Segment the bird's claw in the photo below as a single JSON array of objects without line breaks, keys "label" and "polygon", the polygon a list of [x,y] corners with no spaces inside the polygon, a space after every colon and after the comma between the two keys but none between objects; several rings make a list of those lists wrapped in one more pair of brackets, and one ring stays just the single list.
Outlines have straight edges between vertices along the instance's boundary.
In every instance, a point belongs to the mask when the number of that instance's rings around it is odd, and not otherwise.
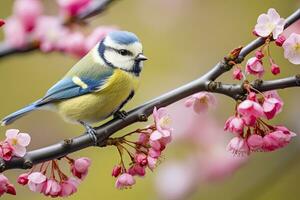
[{"label": "bird's claw", "polygon": [[96,130],[91,126],[84,122],[80,121],[78,122],[84,126],[86,130],[86,134],[88,134],[92,140],[93,140],[95,145],[97,145],[98,139],[96,135]]},{"label": "bird's claw", "polygon": [[114,113],[114,118],[124,119],[123,120],[128,116],[128,113],[126,111],[122,110],[120,111],[116,111],[118,112]]}]

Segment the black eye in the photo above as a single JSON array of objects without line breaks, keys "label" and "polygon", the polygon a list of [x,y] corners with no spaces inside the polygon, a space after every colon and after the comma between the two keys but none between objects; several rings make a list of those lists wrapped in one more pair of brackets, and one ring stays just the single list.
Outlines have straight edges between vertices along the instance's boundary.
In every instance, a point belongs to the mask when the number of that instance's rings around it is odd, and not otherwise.
[{"label": "black eye", "polygon": [[121,49],[117,51],[119,52],[118,53],[124,56],[131,55],[133,54],[129,51],[125,49]]}]

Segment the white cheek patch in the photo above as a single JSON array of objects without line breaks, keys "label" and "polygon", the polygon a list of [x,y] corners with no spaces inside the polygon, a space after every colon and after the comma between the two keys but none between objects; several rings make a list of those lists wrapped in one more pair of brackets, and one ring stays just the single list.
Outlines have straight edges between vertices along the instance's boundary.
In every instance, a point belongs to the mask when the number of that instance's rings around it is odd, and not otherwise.
[{"label": "white cheek patch", "polygon": [[125,69],[130,70],[134,63],[134,62],[131,58],[127,56],[123,56],[116,52],[112,50],[106,50],[104,54],[105,59],[109,62],[114,66],[116,67]]}]

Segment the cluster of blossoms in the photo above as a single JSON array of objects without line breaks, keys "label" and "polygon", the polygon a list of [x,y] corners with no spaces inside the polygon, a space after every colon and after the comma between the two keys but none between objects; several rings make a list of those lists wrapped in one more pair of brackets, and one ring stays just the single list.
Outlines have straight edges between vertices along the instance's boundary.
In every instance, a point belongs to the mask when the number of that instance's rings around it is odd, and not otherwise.
[{"label": "cluster of blossoms", "polygon": [[257,36],[266,38],[266,42],[260,49],[255,52],[255,56],[248,59],[245,69],[245,73],[243,73],[241,65],[236,65],[236,66],[233,72],[233,79],[240,80],[245,78],[245,74],[250,74],[256,76],[261,79],[265,72],[263,58],[266,57],[270,65],[271,72],[275,75],[280,74],[281,71],[279,65],[276,64],[270,53],[270,48],[269,50],[270,43],[274,40],[277,47],[283,47],[284,51],[284,55],[291,63],[296,64],[300,64],[300,34],[293,33],[286,38],[283,34],[284,27],[285,23],[284,19],[280,17],[276,10],[271,7],[266,14],[262,14],[258,17],[256,26],[255,27],[253,33]]},{"label": "cluster of blossoms", "polygon": [[232,132],[236,136],[230,142],[227,147],[228,150],[235,154],[240,155],[247,155],[251,152],[260,151],[268,152],[266,151],[273,151],[280,148],[285,147],[296,134],[292,132],[284,126],[273,126],[266,123],[263,119],[269,120],[274,118],[282,109],[283,103],[276,91],[271,91],[261,94],[257,95],[253,92],[249,92],[247,99],[241,102],[237,107],[235,115],[231,117],[226,121],[225,125],[224,130]]},{"label": "cluster of blossoms", "polygon": [[[43,15],[43,7],[40,0],[16,0],[14,4],[13,13],[6,21],[6,26],[4,27],[5,39],[8,44],[13,47],[19,49],[26,48],[29,44],[31,45],[38,46],[42,52],[58,51],[70,54],[79,57],[83,56],[99,41],[109,32],[115,29],[114,27],[97,27],[90,35],[86,36],[81,32],[74,30],[76,27],[74,23],[68,25],[63,23],[69,21],[79,13],[90,5],[91,0],[57,0],[60,10],[60,17]],[[65,20],[61,20],[62,17]],[[18,32],[18,34],[14,33]]]},{"label": "cluster of blossoms", "polygon": [[[71,195],[76,192],[78,187],[80,183],[87,175],[89,167],[91,164],[91,160],[85,157],[74,160],[68,157],[64,157],[70,165],[70,170],[73,176],[69,177],[59,169],[58,160],[54,160],[44,163],[40,166],[39,171],[33,171],[34,167],[30,172],[19,175],[18,180],[17,180],[19,184],[24,185],[28,185],[29,189],[34,192],[38,192],[46,196],[57,197],[66,197]],[[47,177],[47,171],[49,174],[49,177]],[[50,168],[49,173],[48,168]]]},{"label": "cluster of blossoms", "polygon": [[[70,195],[77,191],[77,188],[81,180],[85,178],[88,172],[88,169],[91,164],[90,159],[85,157],[74,160],[68,157],[64,157],[67,161],[70,166],[70,171],[73,176],[69,177],[63,173],[60,169],[58,165],[58,160],[54,160],[42,163],[38,170],[34,171],[38,166],[34,166],[30,172],[19,175],[17,182],[22,185],[28,185],[29,189],[35,192],[39,192],[47,196],[56,197],[65,197]],[[18,157],[24,157],[26,153],[26,147],[29,145],[31,138],[28,133],[21,133],[16,129],[10,129],[6,131],[6,139],[0,142],[0,156],[3,160],[7,161],[11,160],[13,156]],[[3,174],[0,174],[0,196],[6,193],[15,195],[16,193],[15,188]],[[49,178],[46,177],[47,173],[49,174]]]},{"label": "cluster of blossoms", "polygon": [[[8,161],[14,156],[19,157],[23,157],[26,153],[26,148],[29,144],[31,139],[29,135],[26,133],[20,133],[19,130],[15,129],[11,129],[6,131],[6,138],[4,141],[0,141],[0,156],[3,160]],[[5,193],[16,195],[16,191],[15,188],[3,174],[0,174],[0,196],[1,196]]]},{"label": "cluster of blossoms", "polygon": [[[158,109],[154,108],[153,115],[155,124],[144,129],[139,129],[124,136],[119,138],[112,139],[112,144],[116,146],[120,155],[121,159],[120,163],[113,168],[112,172],[112,176],[117,177],[115,185],[116,188],[121,189],[128,188],[135,184],[134,176],[138,176],[142,177],[145,176],[147,166],[151,171],[155,168],[163,151],[171,140],[172,129],[170,126],[170,122],[171,120],[165,108]],[[128,170],[125,166],[123,155],[124,150],[128,154],[131,160]],[[138,141],[134,142],[127,140],[126,137],[134,133],[138,133]],[[126,146],[127,146],[133,149],[133,152],[129,150]]]}]

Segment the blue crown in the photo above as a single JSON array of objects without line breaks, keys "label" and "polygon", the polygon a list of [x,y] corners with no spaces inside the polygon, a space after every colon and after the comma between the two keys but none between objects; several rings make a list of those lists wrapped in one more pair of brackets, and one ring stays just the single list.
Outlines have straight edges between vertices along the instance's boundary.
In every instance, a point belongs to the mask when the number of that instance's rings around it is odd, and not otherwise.
[{"label": "blue crown", "polygon": [[112,40],[119,44],[124,44],[122,45],[126,44],[125,45],[131,44],[135,42],[139,42],[139,41],[138,37],[134,34],[130,32],[124,31],[112,31],[114,32],[110,32],[108,35]]}]

